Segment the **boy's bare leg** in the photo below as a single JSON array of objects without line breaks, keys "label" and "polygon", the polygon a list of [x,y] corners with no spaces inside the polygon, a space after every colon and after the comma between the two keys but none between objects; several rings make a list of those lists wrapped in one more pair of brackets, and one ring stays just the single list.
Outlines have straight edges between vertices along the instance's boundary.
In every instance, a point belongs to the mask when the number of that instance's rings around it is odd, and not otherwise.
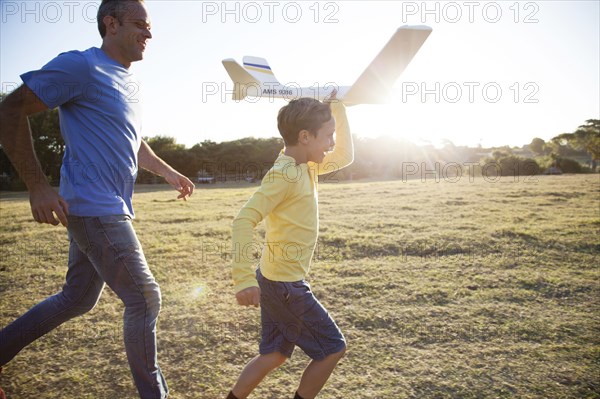
[{"label": "boy's bare leg", "polygon": [[287,358],[282,354],[278,352],[274,352],[266,355],[260,355],[251,360],[245,367],[237,381],[232,391],[235,396],[240,399],[246,398],[256,387],[263,379],[268,374],[273,370],[283,364]]},{"label": "boy's bare leg", "polygon": [[312,360],[303,373],[297,393],[304,399],[311,399],[316,397],[323,387],[329,378],[333,370],[339,361],[344,355],[346,349],[345,348],[339,352],[332,354],[321,360]]}]

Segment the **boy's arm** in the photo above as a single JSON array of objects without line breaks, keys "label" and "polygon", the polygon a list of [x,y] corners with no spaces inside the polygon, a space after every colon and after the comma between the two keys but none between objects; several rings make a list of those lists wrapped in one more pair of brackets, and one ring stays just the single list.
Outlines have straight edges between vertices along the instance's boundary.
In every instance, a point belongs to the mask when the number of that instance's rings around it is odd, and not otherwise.
[{"label": "boy's arm", "polygon": [[279,204],[285,199],[289,187],[289,183],[281,171],[271,169],[263,179],[260,187],[242,208],[232,223],[232,274],[236,296],[240,305],[258,305],[258,284],[255,277],[255,270],[254,266],[256,262],[253,255],[257,247],[253,241],[254,228]]},{"label": "boy's arm", "polygon": [[318,164],[318,174],[320,175],[333,172],[343,168],[351,164],[354,158],[354,151],[352,137],[346,114],[345,106],[339,101],[329,103],[336,122],[336,143],[333,151],[326,156],[322,162],[323,163]]}]

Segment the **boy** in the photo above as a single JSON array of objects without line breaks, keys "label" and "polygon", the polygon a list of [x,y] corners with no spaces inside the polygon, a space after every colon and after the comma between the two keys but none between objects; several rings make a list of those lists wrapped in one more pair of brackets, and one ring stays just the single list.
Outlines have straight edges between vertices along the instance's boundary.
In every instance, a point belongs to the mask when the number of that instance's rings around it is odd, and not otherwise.
[{"label": "boy", "polygon": [[[263,179],[260,187],[243,207],[233,222],[233,275],[237,301],[241,306],[261,306],[262,337],[259,349],[260,354],[247,364],[227,399],[245,399],[267,374],[284,363],[291,356],[295,346],[299,346],[312,360],[305,370],[294,399],[315,398],[346,351],[346,342],[340,330],[322,305],[316,300],[306,279],[318,234],[318,197],[317,193],[318,175],[332,172],[349,165],[353,160],[353,144],[343,104],[335,101],[335,90],[325,104],[310,98],[294,100],[280,110],[278,116],[278,128],[284,140],[285,147],[273,166]],[[266,238],[258,269],[254,273],[251,255],[253,229],[262,219],[266,219]],[[337,130],[337,145],[332,137]]]}]

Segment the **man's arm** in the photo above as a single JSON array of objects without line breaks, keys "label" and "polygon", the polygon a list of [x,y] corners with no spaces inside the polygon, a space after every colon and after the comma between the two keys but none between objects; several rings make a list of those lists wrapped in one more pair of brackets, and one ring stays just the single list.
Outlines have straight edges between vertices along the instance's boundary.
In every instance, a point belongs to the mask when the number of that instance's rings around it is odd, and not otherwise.
[{"label": "man's arm", "polygon": [[170,185],[180,192],[178,199],[185,199],[192,195],[195,186],[189,179],[178,172],[156,155],[147,143],[143,139],[138,154],[138,161],[139,167],[143,168],[153,173],[163,177]]},{"label": "man's arm", "polygon": [[30,195],[30,204],[33,217],[37,222],[55,225],[61,224],[67,226],[68,205],[50,185],[41,167],[34,150],[32,134],[29,124],[28,116],[47,110],[47,107],[25,84],[10,93],[0,105],[0,144],[27,187]]}]

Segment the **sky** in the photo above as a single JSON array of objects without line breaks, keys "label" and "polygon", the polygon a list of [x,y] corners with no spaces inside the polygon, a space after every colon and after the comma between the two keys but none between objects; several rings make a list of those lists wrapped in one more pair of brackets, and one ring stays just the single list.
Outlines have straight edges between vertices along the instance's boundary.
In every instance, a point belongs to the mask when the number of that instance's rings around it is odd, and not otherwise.
[{"label": "sky", "polygon": [[[522,146],[537,137],[547,140],[561,133],[574,131],[588,119],[600,119],[600,0],[572,1],[245,1],[146,0],[154,34],[146,50],[144,60],[133,64],[131,69],[140,79],[144,95],[143,136],[170,136],[189,147],[206,140],[220,142],[249,137],[277,137],[276,114],[286,100],[264,98],[233,101],[230,94],[233,85],[221,63],[222,59],[233,58],[240,61],[245,54],[266,58],[280,83],[307,86],[328,84],[351,85],[399,27],[405,25],[428,25],[434,30],[394,86],[389,103],[380,105],[358,105],[347,108],[352,132],[361,137],[390,136],[420,144],[427,143],[438,145],[448,140],[457,145],[482,146]],[[20,73],[38,69],[61,52],[75,49],[82,50],[102,44],[94,18],[100,1],[2,1],[0,11],[0,79],[2,92],[9,92],[21,84]]]}]

